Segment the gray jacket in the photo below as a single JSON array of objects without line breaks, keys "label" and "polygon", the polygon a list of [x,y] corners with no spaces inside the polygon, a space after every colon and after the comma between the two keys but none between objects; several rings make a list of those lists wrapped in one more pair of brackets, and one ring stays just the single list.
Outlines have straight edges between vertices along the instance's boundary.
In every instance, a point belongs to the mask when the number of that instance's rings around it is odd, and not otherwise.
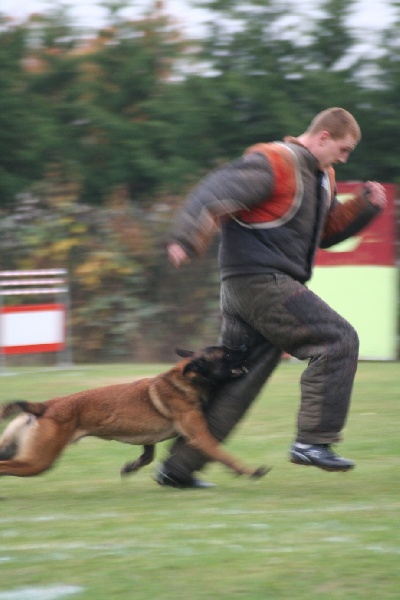
[{"label": "gray jacket", "polygon": [[314,156],[293,137],[287,141],[259,144],[249,149],[243,157],[211,173],[196,186],[180,214],[171,233],[172,240],[180,244],[189,254],[200,255],[204,253],[216,228],[221,227],[221,240],[219,262],[222,279],[239,275],[276,272],[284,273],[303,283],[310,279],[317,247],[328,247],[354,235],[374,218],[379,209],[368,202],[365,191],[343,204],[337,200],[333,168],[323,172],[319,170]]}]

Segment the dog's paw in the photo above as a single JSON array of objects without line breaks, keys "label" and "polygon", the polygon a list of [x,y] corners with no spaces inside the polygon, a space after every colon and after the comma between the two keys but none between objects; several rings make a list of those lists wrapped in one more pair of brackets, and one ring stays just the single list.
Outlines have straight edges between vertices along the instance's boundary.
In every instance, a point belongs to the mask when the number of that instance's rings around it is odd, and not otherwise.
[{"label": "dog's paw", "polygon": [[264,466],[258,468],[252,473],[251,477],[257,479],[264,477],[267,474],[271,471],[272,467]]},{"label": "dog's paw", "polygon": [[121,470],[120,468],[120,473],[121,477],[122,477],[131,473],[137,470],[138,469],[137,462],[138,461],[133,461],[135,462],[129,462],[122,466]]}]

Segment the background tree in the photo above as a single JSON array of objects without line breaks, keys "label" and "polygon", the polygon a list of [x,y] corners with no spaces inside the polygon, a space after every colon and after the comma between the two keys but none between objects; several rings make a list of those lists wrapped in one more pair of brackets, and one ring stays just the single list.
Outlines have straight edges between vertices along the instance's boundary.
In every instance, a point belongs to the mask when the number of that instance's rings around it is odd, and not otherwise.
[{"label": "background tree", "polygon": [[[117,6],[112,3],[110,7],[110,25],[102,29],[89,39],[74,36],[73,31],[64,32],[61,39],[57,35],[60,27],[59,14],[53,14],[36,35],[40,42],[37,52],[37,60],[45,63],[34,84],[35,92],[40,93],[50,105],[60,133],[60,143],[56,155],[71,176],[80,181],[79,201],[97,204],[101,204],[116,187],[125,186],[131,197],[136,199],[152,193],[159,183],[158,169],[160,161],[156,146],[152,144],[153,128],[146,106],[148,101],[161,95],[169,75],[173,56],[179,44],[173,40],[166,18],[158,14],[131,22],[118,18]],[[63,39],[75,41],[63,46]]]},{"label": "background tree", "polygon": [[356,40],[350,31],[347,25],[348,18],[355,4],[355,0],[326,0],[321,3],[320,9],[323,11],[322,17],[316,19],[312,25],[312,42],[308,49],[308,59],[319,71],[324,70],[332,71],[340,67],[340,63],[344,62],[351,63],[351,51],[355,44]]},{"label": "background tree", "polygon": [[361,82],[362,89],[361,122],[364,134],[364,141],[360,150],[364,160],[361,166],[361,177],[366,178],[366,173],[370,172],[373,179],[400,184],[400,175],[397,158],[400,152],[400,106],[399,102],[400,90],[400,2],[392,2],[395,17],[391,25],[382,36],[374,56],[367,56],[360,62]]},{"label": "background tree", "polygon": [[42,104],[40,96],[30,90],[29,58],[26,52],[26,46],[29,30],[28,25],[9,26],[6,18],[0,16],[0,158],[0,205],[13,204],[16,194],[44,176],[46,162],[50,156],[51,139],[54,133],[53,123],[46,113]]}]

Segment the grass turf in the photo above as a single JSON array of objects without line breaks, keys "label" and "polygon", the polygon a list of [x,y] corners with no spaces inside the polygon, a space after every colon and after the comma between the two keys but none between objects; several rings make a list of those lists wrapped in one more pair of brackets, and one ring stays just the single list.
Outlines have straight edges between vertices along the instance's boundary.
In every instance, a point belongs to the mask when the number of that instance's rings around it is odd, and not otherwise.
[{"label": "grass turf", "polygon": [[[399,598],[400,580],[399,476],[400,368],[398,363],[361,363],[358,370],[351,411],[340,452],[358,462],[355,470],[349,473],[329,473],[288,463],[287,453],[294,432],[299,390],[299,378],[304,365],[288,362],[281,365],[226,446],[251,465],[269,464],[274,468],[262,481],[251,481],[234,476],[220,465],[211,464],[203,475],[218,486],[208,490],[176,490],[157,486],[152,479],[154,465],[120,480],[119,467],[139,454],[142,448],[88,438],[67,449],[52,471],[33,478],[1,478],[0,496],[0,600],[112,599],[159,600],[189,599],[298,600],[382,600]],[[12,375],[0,377],[0,403],[19,398],[37,400],[159,372],[164,365],[108,365],[38,373],[15,369]],[[158,460],[166,453],[169,442],[157,446]]]}]

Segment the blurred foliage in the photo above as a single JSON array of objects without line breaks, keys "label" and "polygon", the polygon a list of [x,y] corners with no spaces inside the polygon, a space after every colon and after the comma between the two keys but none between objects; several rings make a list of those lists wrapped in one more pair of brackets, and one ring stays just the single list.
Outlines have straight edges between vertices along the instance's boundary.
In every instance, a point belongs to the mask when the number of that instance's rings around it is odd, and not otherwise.
[{"label": "blurred foliage", "polygon": [[350,30],[346,20],[356,1],[322,0],[315,18],[305,19],[279,0],[253,0],[244,4],[236,0],[208,0],[199,4],[209,9],[210,21],[201,39],[185,39],[159,0],[134,21],[123,18],[124,0],[102,2],[108,11],[107,25],[91,32],[76,27],[63,6],[56,6],[44,15],[33,15],[20,24],[0,15],[0,208],[1,212],[0,265],[2,269],[68,267],[71,279],[73,355],[76,361],[123,360],[170,360],[176,345],[196,346],[215,341],[219,331],[218,278],[216,267],[217,239],[206,258],[176,272],[166,261],[164,248],[172,218],[187,191],[207,170],[241,154],[246,146],[261,141],[281,138],[287,134],[298,135],[318,111],[332,105],[343,106],[355,114],[363,130],[363,141],[348,163],[340,167],[339,179],[372,179],[399,184],[400,106],[398,102],[400,83],[400,15],[398,2],[392,2],[396,16],[388,31],[382,31],[372,46],[364,43],[370,32]]},{"label": "blurred foliage", "polygon": [[[207,321],[204,317],[204,311],[210,314],[209,337],[212,342],[218,334],[219,325],[218,306],[218,285],[211,262],[215,263],[215,255],[200,262],[185,273],[185,269],[178,274],[166,260],[164,242],[172,216],[170,205],[154,202],[148,207],[136,206],[128,202],[122,191],[110,199],[107,206],[97,207],[77,203],[74,199],[74,190],[61,188],[54,180],[51,188],[37,188],[34,196],[27,194],[21,196],[13,214],[3,215],[0,244],[0,269],[53,269],[61,265],[68,269],[71,304],[71,328],[73,357],[76,362],[138,360],[136,361],[174,360],[176,346],[188,343],[197,348],[206,334]],[[7,305],[38,303],[38,297],[12,296],[6,299]],[[170,197],[171,207],[177,201]]]}]

